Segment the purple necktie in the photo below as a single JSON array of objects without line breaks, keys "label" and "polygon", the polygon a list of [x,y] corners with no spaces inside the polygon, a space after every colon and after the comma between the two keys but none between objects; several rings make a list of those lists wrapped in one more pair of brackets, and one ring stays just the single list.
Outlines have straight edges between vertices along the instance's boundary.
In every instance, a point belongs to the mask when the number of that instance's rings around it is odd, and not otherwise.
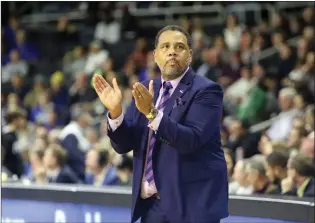
[{"label": "purple necktie", "polygon": [[[146,164],[145,177],[149,184],[155,184],[153,175],[152,162],[152,157],[154,145],[156,141],[154,134],[152,134],[150,139],[149,144],[147,159]],[[163,84],[163,88],[164,90],[161,99],[157,108],[159,110],[163,111],[164,108],[167,101],[170,97],[170,90],[172,87],[172,86],[170,82],[164,82]]]}]

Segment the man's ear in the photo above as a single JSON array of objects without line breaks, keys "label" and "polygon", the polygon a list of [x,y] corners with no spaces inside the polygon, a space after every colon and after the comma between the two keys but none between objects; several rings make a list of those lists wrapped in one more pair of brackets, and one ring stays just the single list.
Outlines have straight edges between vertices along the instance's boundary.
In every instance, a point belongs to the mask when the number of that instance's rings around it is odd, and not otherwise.
[{"label": "man's ear", "polygon": [[192,62],[193,52],[191,48],[189,51],[189,55],[188,60],[190,61],[188,61],[190,65]]},{"label": "man's ear", "polygon": [[156,60],[156,50],[153,50],[153,55],[155,63],[157,63]]}]

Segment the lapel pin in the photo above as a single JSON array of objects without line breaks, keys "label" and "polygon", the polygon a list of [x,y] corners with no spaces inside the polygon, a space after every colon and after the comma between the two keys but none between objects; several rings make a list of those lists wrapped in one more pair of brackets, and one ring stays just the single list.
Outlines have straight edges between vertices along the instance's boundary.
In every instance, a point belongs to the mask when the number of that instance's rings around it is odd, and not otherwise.
[{"label": "lapel pin", "polygon": [[183,93],[183,90],[180,90],[180,93]]}]

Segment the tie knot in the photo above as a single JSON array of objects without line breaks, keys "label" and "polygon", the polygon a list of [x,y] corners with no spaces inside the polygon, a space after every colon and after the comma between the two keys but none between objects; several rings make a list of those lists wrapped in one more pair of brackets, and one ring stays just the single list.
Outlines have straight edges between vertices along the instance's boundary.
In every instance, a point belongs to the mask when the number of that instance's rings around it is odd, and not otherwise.
[{"label": "tie knot", "polygon": [[170,90],[172,87],[172,86],[171,82],[167,81],[166,80],[163,84],[164,89],[166,90]]}]

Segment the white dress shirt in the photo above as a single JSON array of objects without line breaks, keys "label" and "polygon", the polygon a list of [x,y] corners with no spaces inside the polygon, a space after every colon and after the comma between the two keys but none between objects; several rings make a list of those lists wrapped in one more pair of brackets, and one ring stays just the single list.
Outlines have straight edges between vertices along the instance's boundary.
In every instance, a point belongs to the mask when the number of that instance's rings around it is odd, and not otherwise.
[{"label": "white dress shirt", "polygon": [[[156,186],[152,184],[150,186],[149,184],[146,180],[143,173],[143,178],[141,188],[141,197],[144,199],[151,197],[153,194],[157,193],[157,191]],[[157,131],[159,127],[161,121],[163,117],[163,113],[160,109],[158,113],[158,114],[154,120],[150,123],[149,122],[148,126],[150,129],[149,134],[149,138],[151,138],[152,132],[153,131]],[[108,113],[107,116],[109,121],[109,125],[112,131],[114,131],[120,126],[123,121],[124,117],[124,116],[123,112],[117,119],[110,119]],[[170,81],[172,85],[172,87],[170,90],[170,95],[172,95],[179,83],[186,73],[188,71],[189,67],[188,67],[184,73],[179,77],[175,79]],[[161,99],[163,92],[163,85],[161,85],[159,93],[159,97],[157,99],[155,106],[157,107]],[[146,153],[148,153],[149,141],[148,139],[148,141]],[[161,76],[162,81],[161,84],[165,81]],[[146,162],[145,165],[144,170],[145,172],[146,166]]]}]

